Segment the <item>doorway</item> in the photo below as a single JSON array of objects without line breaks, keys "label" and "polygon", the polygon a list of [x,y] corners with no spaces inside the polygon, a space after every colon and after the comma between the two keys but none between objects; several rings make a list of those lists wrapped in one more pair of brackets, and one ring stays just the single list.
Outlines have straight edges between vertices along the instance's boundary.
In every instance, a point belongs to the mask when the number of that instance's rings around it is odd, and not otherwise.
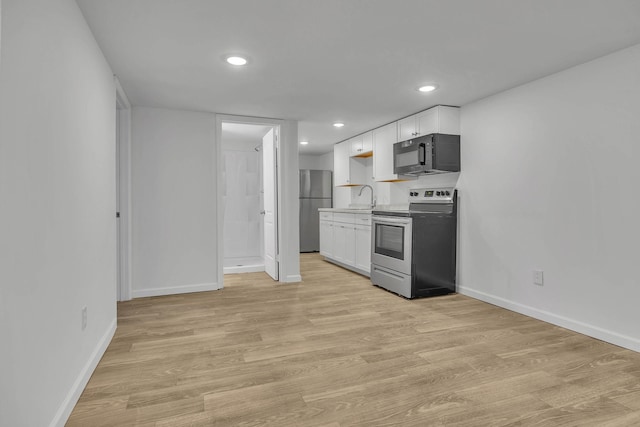
[{"label": "doorway", "polygon": [[266,271],[274,280],[278,280],[277,213],[277,171],[276,167],[277,155],[277,136],[279,125],[230,122],[225,121],[221,123],[222,169],[222,192],[224,241],[223,246],[223,274],[229,274]]},{"label": "doorway", "polygon": [[130,268],[131,228],[131,193],[130,189],[131,177],[131,106],[125,93],[117,78],[114,77],[116,90],[115,131],[115,176],[116,210],[115,214],[116,220],[116,289],[117,301],[126,301],[131,299],[131,273]]}]

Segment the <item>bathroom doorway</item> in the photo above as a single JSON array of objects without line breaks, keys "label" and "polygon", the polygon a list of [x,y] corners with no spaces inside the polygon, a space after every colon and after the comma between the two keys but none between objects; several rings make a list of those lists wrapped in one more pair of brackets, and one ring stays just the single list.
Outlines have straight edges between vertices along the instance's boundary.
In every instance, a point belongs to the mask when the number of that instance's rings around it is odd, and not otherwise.
[{"label": "bathroom doorway", "polygon": [[273,224],[273,212],[267,213],[265,207],[265,175],[264,138],[274,131],[274,126],[222,122],[222,167],[224,218],[224,249],[223,270],[225,274],[265,271],[265,255],[270,266],[270,251],[265,249],[265,225]]}]

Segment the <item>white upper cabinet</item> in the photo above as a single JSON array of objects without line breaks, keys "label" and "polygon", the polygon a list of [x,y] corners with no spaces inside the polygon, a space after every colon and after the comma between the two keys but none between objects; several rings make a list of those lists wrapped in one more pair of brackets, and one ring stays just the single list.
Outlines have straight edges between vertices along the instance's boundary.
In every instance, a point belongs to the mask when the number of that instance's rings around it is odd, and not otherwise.
[{"label": "white upper cabinet", "polygon": [[437,106],[414,115],[398,121],[398,141],[404,141],[416,137],[436,133],[460,135],[459,114],[459,108],[455,107]]},{"label": "white upper cabinet", "polygon": [[416,115],[402,119],[397,122],[397,133],[398,131],[397,140],[400,141],[404,141],[412,138],[417,135],[417,124]]},{"label": "white upper cabinet", "polygon": [[374,181],[391,181],[398,180],[398,176],[393,173],[393,144],[397,142],[397,122],[395,122],[373,130],[373,148],[374,154],[373,165]]},{"label": "white upper cabinet", "polygon": [[372,134],[372,130],[366,133],[353,138],[349,140],[351,149],[350,155],[354,157],[370,157],[373,153]]},{"label": "white upper cabinet", "polygon": [[357,159],[351,159],[351,151],[352,141],[351,139],[335,145],[334,146],[334,186],[350,186],[363,185],[366,183],[365,178],[365,166],[357,161]]},{"label": "white upper cabinet", "polygon": [[405,141],[420,136],[436,133],[455,135],[460,135],[460,111],[459,107],[437,106],[406,118],[357,136],[334,146],[334,186],[352,186],[363,185],[370,181],[366,167],[365,158],[373,156],[373,181],[396,181],[408,179],[394,174],[393,160],[393,145],[400,141]]},{"label": "white upper cabinet", "polygon": [[334,185],[337,186],[350,185],[350,170],[349,166],[350,156],[350,141],[345,141],[334,146]]}]

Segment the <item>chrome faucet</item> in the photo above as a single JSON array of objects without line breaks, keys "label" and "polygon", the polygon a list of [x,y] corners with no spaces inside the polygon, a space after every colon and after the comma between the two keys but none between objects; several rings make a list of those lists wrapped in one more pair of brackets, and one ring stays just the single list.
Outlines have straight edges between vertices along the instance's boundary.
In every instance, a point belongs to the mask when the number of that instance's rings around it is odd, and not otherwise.
[{"label": "chrome faucet", "polygon": [[358,195],[359,198],[362,194],[364,190],[364,189],[368,187],[371,191],[371,200],[370,207],[374,207],[375,205],[373,190],[373,188],[369,185],[363,185]]}]

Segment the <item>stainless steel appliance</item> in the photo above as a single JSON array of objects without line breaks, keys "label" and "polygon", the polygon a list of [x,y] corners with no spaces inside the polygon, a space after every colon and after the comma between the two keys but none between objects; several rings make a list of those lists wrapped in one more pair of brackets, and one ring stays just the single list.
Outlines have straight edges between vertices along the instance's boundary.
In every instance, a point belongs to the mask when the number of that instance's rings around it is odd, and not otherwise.
[{"label": "stainless steel appliance", "polygon": [[400,142],[394,144],[394,173],[402,175],[419,175],[433,173],[456,172],[460,171],[460,135],[436,134],[430,134],[409,140]]},{"label": "stainless steel appliance", "polygon": [[300,252],[315,252],[319,251],[319,208],[328,208],[332,207],[332,172],[323,170],[310,170],[300,170],[300,191],[299,195],[300,215]]},{"label": "stainless steel appliance", "polygon": [[432,296],[455,292],[457,224],[457,190],[450,188],[423,188],[410,190],[409,197],[410,204],[408,210],[389,211],[374,210],[372,220],[372,233],[371,280],[373,284],[408,298]]}]

